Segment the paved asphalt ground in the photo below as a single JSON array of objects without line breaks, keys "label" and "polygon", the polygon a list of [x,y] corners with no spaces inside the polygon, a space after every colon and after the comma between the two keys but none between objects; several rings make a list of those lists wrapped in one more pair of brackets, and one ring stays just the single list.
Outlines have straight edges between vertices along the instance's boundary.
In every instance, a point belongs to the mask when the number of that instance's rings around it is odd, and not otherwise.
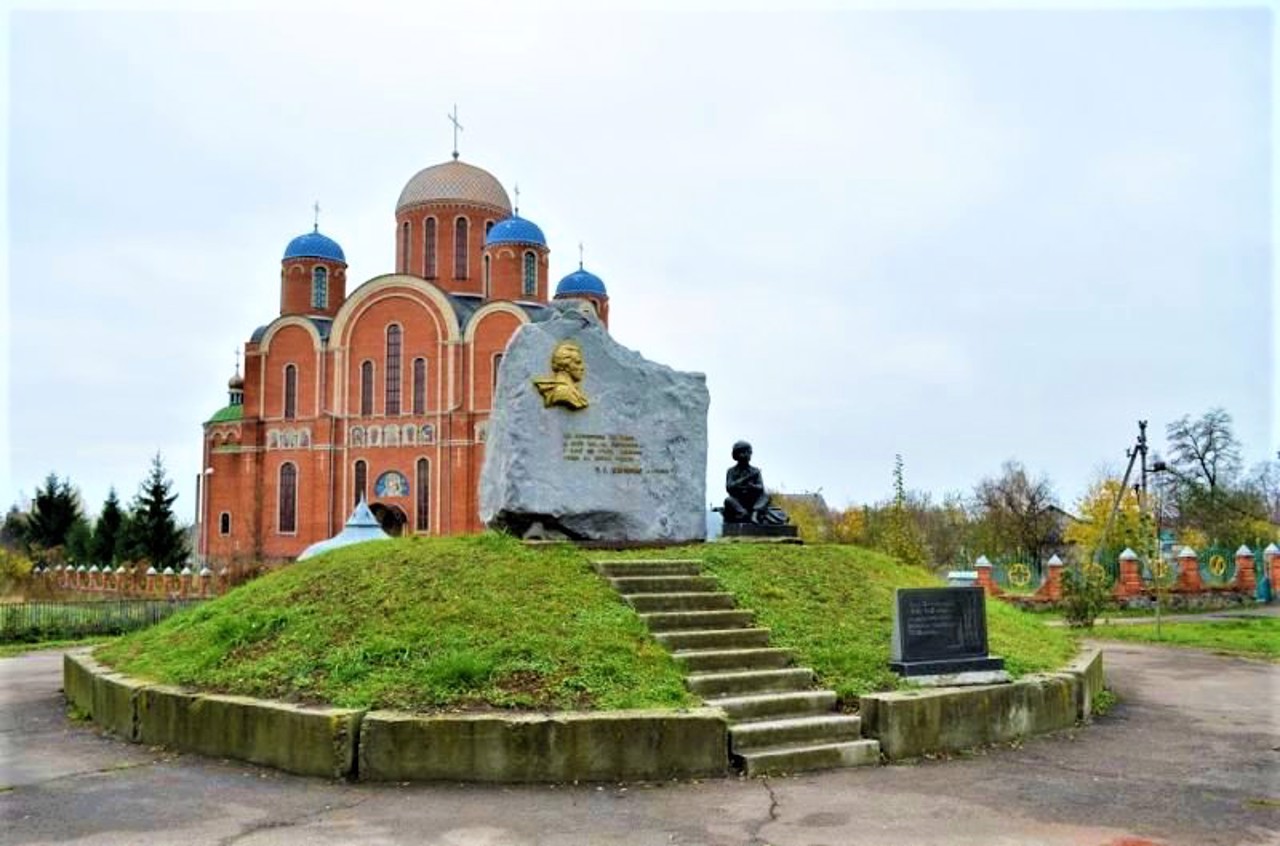
[{"label": "paved asphalt ground", "polygon": [[1280,844],[1280,665],[1193,652],[1125,645],[1106,645],[1107,671],[1121,703],[1090,727],[941,761],[756,780],[726,779],[683,784],[574,786],[368,785],[300,778],[235,763],[174,754],[112,740],[65,718],[60,691],[60,653],[45,652],[0,661],[0,844],[237,844],[421,844],[425,846],[510,846],[565,844],[725,844],[923,846],[930,844],[1097,846]]}]

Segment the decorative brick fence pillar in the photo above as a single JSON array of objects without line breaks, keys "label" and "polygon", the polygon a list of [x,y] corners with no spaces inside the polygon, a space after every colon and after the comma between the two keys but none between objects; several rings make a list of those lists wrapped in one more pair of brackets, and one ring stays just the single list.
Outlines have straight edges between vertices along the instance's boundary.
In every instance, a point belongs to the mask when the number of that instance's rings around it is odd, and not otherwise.
[{"label": "decorative brick fence pillar", "polygon": [[1113,591],[1114,595],[1118,598],[1125,598],[1140,595],[1143,591],[1143,585],[1141,577],[1140,563],[1137,554],[1130,548],[1126,548],[1118,557],[1119,573]]},{"label": "decorative brick fence pillar", "polygon": [[153,565],[146,570],[145,579],[145,589],[147,594],[153,594],[157,591],[158,574]]},{"label": "decorative brick fence pillar", "polygon": [[977,574],[977,584],[983,588],[986,595],[991,596],[998,596],[1001,592],[993,577],[992,570],[992,564],[986,556],[982,555],[974,562],[974,570]]},{"label": "decorative brick fence pillar", "polygon": [[1255,557],[1253,552],[1246,546],[1242,544],[1235,553],[1236,572],[1235,581],[1235,586],[1237,590],[1250,596],[1256,593],[1257,585],[1255,569]]},{"label": "decorative brick fence pillar", "polygon": [[211,595],[212,570],[205,565],[199,572],[199,591],[201,597],[207,597]]},{"label": "decorative brick fence pillar", "polygon": [[1199,593],[1202,589],[1198,560],[1198,556],[1192,548],[1184,546],[1178,554],[1177,559],[1179,572],[1175,586],[1176,591],[1189,593]]},{"label": "decorative brick fence pillar", "polygon": [[1056,553],[1046,563],[1046,574],[1044,582],[1035,594],[1035,598],[1048,601],[1056,602],[1062,599],[1062,575],[1064,563]]}]

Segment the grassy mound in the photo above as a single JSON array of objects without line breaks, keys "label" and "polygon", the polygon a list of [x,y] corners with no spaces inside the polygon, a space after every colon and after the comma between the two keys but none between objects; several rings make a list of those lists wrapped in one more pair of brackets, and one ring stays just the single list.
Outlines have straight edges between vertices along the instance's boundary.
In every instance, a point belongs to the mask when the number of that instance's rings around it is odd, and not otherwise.
[{"label": "grassy mound", "polygon": [[[99,659],[131,675],[210,690],[305,702],[424,711],[489,708],[540,709],[601,709],[693,706],[675,663],[647,634],[641,621],[589,567],[590,560],[607,557],[697,558],[773,632],[773,645],[794,649],[801,664],[815,668],[821,682],[846,698],[897,686],[888,668],[893,588],[937,585],[933,576],[856,546],[716,544],[671,550],[605,554],[563,546],[531,548],[495,534],[472,537],[404,540],[341,549],[261,578],[223,597],[97,649]],[[995,600],[988,603],[991,648],[1014,674],[1060,668],[1075,651],[1071,635]]]},{"label": "grassy mound", "polygon": [[[861,548],[842,545],[804,545],[710,544],[684,553],[684,557],[699,557],[727,590],[736,594],[740,606],[756,610],[760,625],[772,629],[771,645],[795,650],[800,664],[814,668],[821,684],[835,690],[845,700],[866,692],[896,688],[898,678],[888,670],[892,625],[893,590],[897,587],[937,587],[941,582],[921,569],[905,566],[890,557]],[[1042,620],[995,599],[987,602],[990,651],[1002,657],[1011,675],[1059,669],[1072,657],[1077,646],[1066,631],[1045,626]]]},{"label": "grassy mound", "polygon": [[587,558],[573,548],[531,549],[505,537],[486,535],[466,538],[408,539],[345,548],[259,579],[207,604],[98,649],[98,658],[132,675],[209,690],[305,702],[424,711],[483,707],[557,709],[673,707],[694,704],[671,657],[647,637],[643,624],[588,567]]}]

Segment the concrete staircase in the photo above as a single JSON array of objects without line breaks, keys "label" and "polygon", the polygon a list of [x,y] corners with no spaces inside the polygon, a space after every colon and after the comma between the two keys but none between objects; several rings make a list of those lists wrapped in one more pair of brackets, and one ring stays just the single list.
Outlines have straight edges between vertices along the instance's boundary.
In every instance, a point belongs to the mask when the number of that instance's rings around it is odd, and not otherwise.
[{"label": "concrete staircase", "polygon": [[715,579],[704,575],[698,560],[593,561],[594,570],[607,579],[648,625],[655,638],[667,648],[684,670],[687,688],[711,706],[722,708],[730,718],[730,753],[735,764],[751,776],[874,764],[879,762],[879,742],[860,738],[860,717],[833,713],[837,695],[831,690],[813,690],[814,674],[809,668],[795,667],[790,651],[769,647],[769,630],[755,626],[753,611],[737,608],[734,594],[721,591]]}]

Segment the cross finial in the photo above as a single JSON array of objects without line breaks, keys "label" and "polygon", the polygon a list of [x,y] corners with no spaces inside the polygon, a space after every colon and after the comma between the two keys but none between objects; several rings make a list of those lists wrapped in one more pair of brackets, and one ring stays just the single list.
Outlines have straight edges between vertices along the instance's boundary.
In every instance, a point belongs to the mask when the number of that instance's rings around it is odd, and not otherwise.
[{"label": "cross finial", "polygon": [[314,220],[313,231],[318,233],[318,218],[321,208],[317,199],[313,205],[314,213]]},{"label": "cross finial", "polygon": [[579,267],[581,271],[583,268],[583,261],[584,247],[582,242],[580,241],[578,245],[579,251]]},{"label": "cross finial", "polygon": [[519,186],[517,181],[514,186],[515,201],[514,210],[515,215],[518,215],[519,209],[519,205],[520,191]]},{"label": "cross finial", "polygon": [[239,377],[240,371],[240,350],[236,349],[234,352],[235,356],[235,375]]},{"label": "cross finial", "polygon": [[453,149],[452,156],[455,161],[459,159],[458,142],[458,132],[463,129],[458,120],[457,107],[455,103],[451,114],[447,116],[453,125]]}]

